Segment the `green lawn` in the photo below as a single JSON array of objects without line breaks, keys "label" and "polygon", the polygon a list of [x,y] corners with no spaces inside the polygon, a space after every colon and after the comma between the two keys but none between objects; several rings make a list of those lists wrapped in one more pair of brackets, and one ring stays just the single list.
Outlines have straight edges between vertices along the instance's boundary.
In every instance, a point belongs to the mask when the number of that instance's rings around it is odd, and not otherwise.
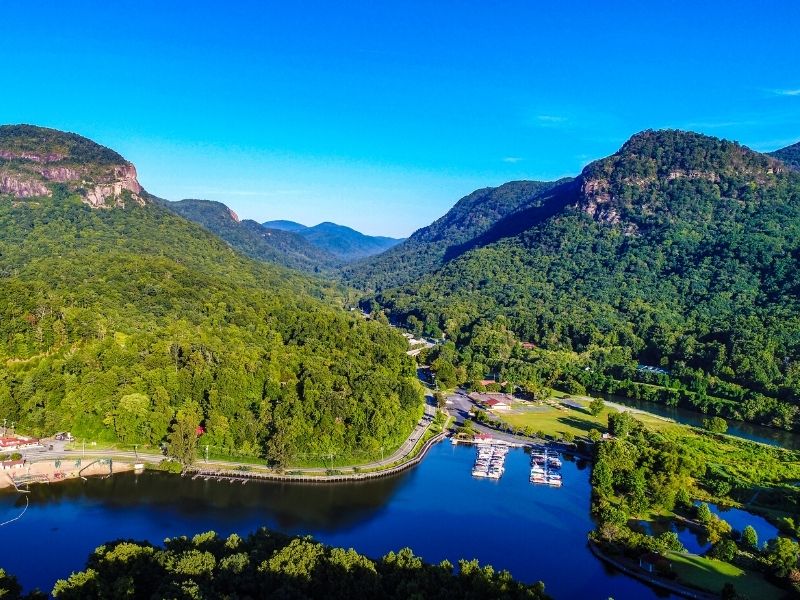
[{"label": "green lawn", "polygon": [[566,432],[570,432],[576,436],[584,436],[592,429],[596,429],[602,432],[606,431],[607,419],[607,410],[605,410],[597,417],[577,409],[567,409],[561,410],[548,405],[536,406],[529,409],[521,408],[502,412],[496,411],[495,416],[515,427],[529,426],[534,432],[541,431],[548,435],[559,437]]},{"label": "green lawn", "polygon": [[[590,414],[587,408],[582,409],[562,407],[557,408],[548,404],[528,406],[518,404],[506,411],[496,411],[489,414],[515,427],[529,426],[534,432],[541,431],[550,436],[559,437],[567,431],[578,437],[584,436],[592,429],[596,429],[602,433],[607,430],[608,412],[616,409],[606,408],[596,417]],[[663,429],[677,426],[674,423],[646,414],[636,413],[635,418],[656,429]],[[555,400],[570,397],[570,401],[576,401],[587,407],[590,400],[586,398],[576,398],[560,392],[554,392]]]},{"label": "green lawn", "polygon": [[737,592],[749,598],[762,600],[779,599],[787,596],[786,592],[776,587],[767,581],[758,573],[746,571],[728,563],[695,555],[670,552],[668,556],[680,581],[686,584],[713,592],[718,594],[725,584],[729,582],[735,586]]}]

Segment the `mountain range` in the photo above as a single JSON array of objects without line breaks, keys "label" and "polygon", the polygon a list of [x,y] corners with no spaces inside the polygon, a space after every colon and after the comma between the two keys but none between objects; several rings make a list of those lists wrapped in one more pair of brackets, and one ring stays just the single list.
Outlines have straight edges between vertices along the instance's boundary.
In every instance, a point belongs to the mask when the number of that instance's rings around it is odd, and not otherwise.
[{"label": "mountain range", "polygon": [[349,262],[362,258],[378,254],[400,243],[404,239],[378,236],[368,236],[348,227],[330,222],[323,222],[317,225],[310,227],[292,221],[278,220],[263,223],[263,227],[296,233],[315,246],[332,254],[345,262]]},{"label": "mountain range", "polygon": [[233,248],[254,259],[308,272],[329,271],[341,265],[343,260],[327,251],[313,244],[298,234],[282,229],[266,227],[252,220],[240,220],[237,214],[223,203],[206,200],[187,199],[175,202],[164,202],[163,205],[170,210],[201,225],[230,244]]},{"label": "mountain range", "polygon": [[[352,375],[374,371],[384,360],[394,377],[373,380],[381,388],[369,402],[403,398],[397,418],[410,427],[414,400],[402,343],[376,325],[360,325],[336,311],[344,290],[335,280],[363,291],[364,305],[415,331],[455,341],[459,356],[450,355],[468,380],[507,367],[512,339],[560,355],[592,358],[575,377],[585,384],[591,373],[624,375],[639,362],[659,366],[689,389],[698,408],[787,428],[796,427],[800,384],[800,174],[796,171],[800,143],[765,155],[732,142],[680,130],[645,131],[632,137],[615,154],[589,164],[578,176],[553,182],[517,181],[476,191],[458,201],[446,215],[402,241],[367,236],[328,222],[310,228],[293,222],[242,220],[224,204],[203,200],[163,201],[139,185],[134,166],[117,153],[79,136],[31,126],[4,126],[0,130],[0,274],[3,278],[2,357],[9,368],[0,375],[0,408],[35,428],[58,428],[124,437],[156,435],[117,428],[117,421],[143,423],[145,412],[179,410],[178,398],[196,398],[201,421],[234,431],[226,442],[283,460],[289,453],[331,443],[355,448],[354,432],[327,425],[337,389],[345,387],[356,397],[373,385]],[[312,381],[330,391],[332,404],[314,415],[280,412],[303,398]],[[270,409],[241,405],[243,390],[255,398],[279,381]],[[327,434],[310,442],[302,442],[303,423],[317,423]],[[286,425],[252,429],[253,418]],[[240,400],[227,405],[208,400],[227,394]],[[132,379],[121,382],[117,366],[127,364]],[[329,278],[308,278],[297,271],[314,272]],[[294,395],[283,383],[299,382]],[[274,366],[249,368],[263,360]],[[377,410],[396,411],[391,402]]]},{"label": "mountain range", "polygon": [[[422,413],[422,397],[404,337],[387,326],[344,310],[340,287],[273,264],[248,259],[204,227],[177,214],[139,185],[133,165],[116,153],[78,135],[30,126],[0,126],[0,412],[24,431],[42,435],[64,430],[89,439],[158,445],[168,435],[193,437],[202,423],[205,443],[226,453],[262,457],[280,466],[303,455],[337,451],[343,456],[380,456],[379,448],[398,446]],[[235,221],[232,214],[219,204],[192,204],[226,226],[222,214]]]},{"label": "mountain range", "polygon": [[[377,291],[365,305],[384,309],[391,319],[434,336],[444,335],[466,350],[464,369],[478,376],[503,363],[498,349],[509,335],[542,348],[583,353],[618,347],[631,358],[681,373],[709,374],[716,394],[739,401],[748,394],[759,395],[746,406],[731,411],[730,415],[793,428],[800,390],[800,175],[787,163],[727,141],[688,132],[667,130],[638,133],[613,155],[588,165],[577,178],[553,184],[506,184],[528,195],[517,205],[498,213],[484,226],[471,230],[466,198],[435,224],[450,223],[439,241],[435,261],[418,248],[431,235],[427,227],[384,254],[347,269],[347,281]],[[774,153],[780,157],[791,157],[797,146]],[[489,193],[505,192],[503,185]]]},{"label": "mountain range", "polygon": [[262,224],[252,220],[240,220],[237,214],[223,203],[208,200],[186,199],[177,202],[161,201],[162,205],[174,212],[201,225],[230,244],[235,249],[252,258],[311,273],[331,273],[348,263],[380,253],[402,241],[394,238],[368,236],[347,227],[328,222],[309,227],[290,221],[279,220],[266,222]]}]

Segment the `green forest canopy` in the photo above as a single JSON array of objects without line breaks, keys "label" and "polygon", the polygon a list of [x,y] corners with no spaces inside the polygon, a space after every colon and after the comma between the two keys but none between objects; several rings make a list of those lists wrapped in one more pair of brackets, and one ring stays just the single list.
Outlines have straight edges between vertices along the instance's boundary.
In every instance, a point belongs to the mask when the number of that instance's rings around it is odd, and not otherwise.
[{"label": "green forest canopy", "polygon": [[792,414],[779,418],[783,426],[794,427],[800,386],[800,177],[773,159],[733,143],[696,134],[674,131],[648,131],[633,137],[617,154],[589,165],[578,179],[545,192],[544,206],[559,206],[558,212],[524,210],[495,225],[506,228],[511,221],[521,232],[507,237],[489,230],[483,237],[488,241],[446,263],[442,268],[410,285],[385,290],[372,298],[392,318],[435,336],[444,334],[460,346],[467,374],[496,369],[510,353],[509,340],[523,340],[548,350],[586,352],[596,348],[617,349],[627,364],[641,362],[678,372],[690,370],[738,388],[731,396],[738,402],[749,393],[782,402]]},{"label": "green forest canopy", "polygon": [[365,456],[401,442],[422,413],[421,395],[405,340],[389,327],[348,314],[337,305],[339,290],[319,281],[243,258],[210,233],[154,204],[95,211],[56,184],[53,198],[0,202],[0,413],[22,429],[42,435],[68,429],[78,436],[135,443],[160,443],[175,417],[206,427],[204,442],[229,452],[265,457],[281,465],[301,455]]},{"label": "green forest canopy", "polygon": [[[496,571],[490,566],[481,566],[475,561],[460,560],[457,571],[447,560],[435,566],[424,562],[407,548],[374,560],[359,554],[355,550],[329,547],[306,537],[292,537],[262,529],[242,539],[236,533],[222,539],[212,532],[198,534],[191,538],[181,537],[166,540],[162,548],[146,542],[119,540],[102,545],[89,557],[86,569],[57,582],[53,591],[55,598],[88,600],[106,598],[281,598],[380,599],[405,598],[458,599],[546,600],[543,583],[528,585],[514,580],[507,571]],[[0,597],[12,600],[21,599],[19,586],[14,577],[0,570]]]}]

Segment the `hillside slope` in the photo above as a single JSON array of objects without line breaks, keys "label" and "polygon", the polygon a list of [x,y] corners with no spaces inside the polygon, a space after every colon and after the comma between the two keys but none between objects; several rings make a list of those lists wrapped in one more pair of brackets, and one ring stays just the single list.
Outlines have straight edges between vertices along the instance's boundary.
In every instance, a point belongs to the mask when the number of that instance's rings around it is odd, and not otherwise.
[{"label": "hillside slope", "polygon": [[329,222],[325,222],[309,227],[292,221],[279,220],[262,223],[264,227],[279,229],[296,233],[318,248],[335,256],[342,261],[349,262],[380,253],[404,241],[400,239],[378,236],[369,236],[348,227]]},{"label": "hillside slope", "polygon": [[345,281],[358,288],[368,290],[378,290],[392,286],[404,285],[440,267],[447,261],[466,249],[471,241],[483,234],[503,218],[531,204],[536,204],[538,196],[553,187],[556,183],[529,181],[520,181],[505,184],[496,188],[486,188],[478,190],[458,201],[450,211],[432,224],[417,231],[402,243],[376,257],[366,259],[343,269],[342,274]]},{"label": "hillside slope", "polygon": [[[76,436],[134,443],[160,443],[171,427],[192,437],[198,424],[206,427],[203,442],[219,452],[262,456],[278,464],[324,453],[365,458],[397,443],[408,434],[422,411],[413,362],[405,354],[406,340],[386,326],[356,318],[338,307],[338,290],[294,272],[246,259],[204,228],[170,212],[141,189],[116,188],[118,168],[133,168],[116,154],[78,136],[34,128],[0,128],[4,190],[0,197],[0,411],[22,431],[43,434],[70,429]],[[49,168],[71,168],[79,179],[63,173],[56,182]],[[105,201],[96,203],[98,185]]]},{"label": "hillside slope", "polygon": [[[795,426],[800,380],[800,176],[774,159],[727,141],[679,131],[647,131],[633,137],[614,155],[589,165],[574,183],[557,187],[545,205],[561,208],[548,217],[521,210],[485,233],[481,242],[414,286],[385,290],[375,298],[394,318],[424,324],[431,335],[445,334],[468,348],[465,360],[468,373],[478,373],[499,362],[508,333],[544,348],[585,351],[616,347],[640,362],[661,366],[716,387],[715,393],[729,398],[736,404],[727,414],[791,428]],[[698,402],[707,402],[705,387],[697,389]],[[783,400],[776,404],[758,394]]]},{"label": "hillside slope", "polygon": [[781,149],[768,153],[771,156],[780,160],[791,167],[796,170],[800,170],[800,142]]},{"label": "hillside slope", "polygon": [[348,262],[381,253],[403,241],[395,238],[376,236],[369,236],[348,227],[329,222],[325,222],[296,232],[312,244]]},{"label": "hillside slope", "polygon": [[164,203],[166,207],[176,213],[203,226],[226,241],[235,249],[252,258],[308,272],[318,272],[332,269],[340,265],[341,261],[332,254],[307,241],[295,232],[269,228],[251,220],[240,221],[237,215],[226,204],[205,200],[187,199],[182,201]]},{"label": "hillside slope", "polygon": [[291,231],[296,232],[307,228],[307,226],[293,221],[285,220],[275,220],[262,223],[263,226],[270,229],[276,229],[284,231]]}]

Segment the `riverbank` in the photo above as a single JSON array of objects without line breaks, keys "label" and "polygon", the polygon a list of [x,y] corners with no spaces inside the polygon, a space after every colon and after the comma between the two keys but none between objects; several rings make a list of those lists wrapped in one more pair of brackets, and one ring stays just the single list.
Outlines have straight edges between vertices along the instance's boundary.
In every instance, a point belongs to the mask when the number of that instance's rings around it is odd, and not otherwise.
[{"label": "riverbank", "polygon": [[697,600],[715,600],[719,598],[718,594],[713,594],[690,588],[674,581],[667,580],[647,572],[632,563],[624,562],[610,556],[603,551],[598,544],[590,540],[588,544],[591,551],[598,559],[626,574],[643,582],[686,598]]},{"label": "riverbank", "polygon": [[420,463],[431,447],[445,439],[445,433],[439,433],[426,441],[409,460],[394,466],[370,471],[352,470],[348,473],[339,471],[315,475],[311,475],[293,472],[285,473],[261,470],[217,469],[195,465],[189,467],[183,471],[182,476],[190,476],[194,479],[211,479],[223,481],[238,481],[244,483],[250,480],[294,482],[299,483],[339,483],[351,481],[361,481],[389,476],[399,473]]},{"label": "riverbank", "polygon": [[0,489],[13,488],[31,483],[56,483],[74,479],[97,476],[105,476],[133,470],[133,464],[115,461],[103,462],[97,460],[86,462],[84,467],[79,461],[67,460],[47,460],[28,463],[17,469],[3,471],[0,477]]}]

